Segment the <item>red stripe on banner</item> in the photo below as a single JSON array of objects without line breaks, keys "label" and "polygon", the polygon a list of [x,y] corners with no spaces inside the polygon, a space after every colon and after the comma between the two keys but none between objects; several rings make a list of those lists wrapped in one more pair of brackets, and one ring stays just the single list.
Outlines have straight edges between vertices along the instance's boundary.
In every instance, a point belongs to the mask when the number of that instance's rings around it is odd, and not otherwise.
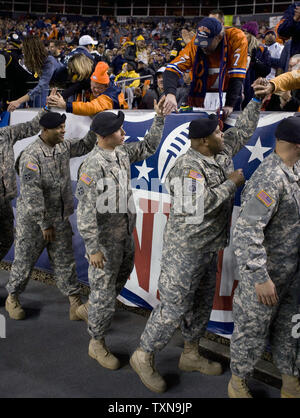
[{"label": "red stripe on banner", "polygon": [[222,275],[223,255],[223,250],[219,251],[218,264],[216,278],[216,288],[214,298],[213,306],[213,310],[217,310],[232,311],[232,303],[233,299],[234,291],[237,286],[238,282],[237,280],[234,280],[233,285],[232,292],[230,296],[220,296],[220,291]]},{"label": "red stripe on banner", "polygon": [[153,234],[154,214],[155,210],[153,209],[157,203],[157,210],[158,208],[158,202],[154,202],[150,200],[146,199],[140,199],[139,204],[143,211],[149,213],[143,213],[143,220],[142,231],[141,244],[139,241],[137,232],[135,227],[133,233],[135,244],[135,265],[139,286],[146,291],[149,292],[150,270],[151,265],[152,243]]}]

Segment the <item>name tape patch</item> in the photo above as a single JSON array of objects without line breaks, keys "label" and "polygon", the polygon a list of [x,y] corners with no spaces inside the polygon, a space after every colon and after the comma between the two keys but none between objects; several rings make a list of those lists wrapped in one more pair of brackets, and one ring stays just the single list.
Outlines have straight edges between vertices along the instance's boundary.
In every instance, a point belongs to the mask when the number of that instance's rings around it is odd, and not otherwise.
[{"label": "name tape patch", "polygon": [[188,178],[189,177],[196,180],[201,181],[204,179],[203,175],[201,173],[194,170],[190,170],[189,174]]},{"label": "name tape patch", "polygon": [[270,195],[263,190],[261,190],[256,196],[266,207],[270,207],[274,202]]},{"label": "name tape patch", "polygon": [[87,175],[88,174],[83,173],[80,178],[81,182],[82,181],[89,186],[92,182],[94,180]]},{"label": "name tape patch", "polygon": [[33,171],[37,171],[38,170],[38,166],[36,164],[29,162],[28,162],[26,166],[26,168],[27,168]]}]

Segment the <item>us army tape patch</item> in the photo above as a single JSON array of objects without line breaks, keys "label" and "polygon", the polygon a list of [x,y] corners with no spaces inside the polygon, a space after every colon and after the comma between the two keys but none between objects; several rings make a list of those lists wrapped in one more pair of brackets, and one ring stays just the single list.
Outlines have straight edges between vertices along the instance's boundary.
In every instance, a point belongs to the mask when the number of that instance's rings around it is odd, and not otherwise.
[{"label": "us army tape patch", "polygon": [[83,173],[80,178],[80,180],[89,186],[90,186],[91,182],[92,184],[93,179],[87,175],[88,174]]},{"label": "us army tape patch", "polygon": [[37,171],[38,170],[38,166],[36,164],[29,162],[28,162],[26,166],[26,168],[27,168],[33,171]]},{"label": "us army tape patch", "polygon": [[270,207],[274,202],[270,195],[263,190],[261,190],[256,196],[266,207]]},{"label": "us army tape patch", "polygon": [[190,170],[188,177],[189,177],[196,180],[201,181],[202,181],[204,177],[203,176],[201,173],[194,170]]}]

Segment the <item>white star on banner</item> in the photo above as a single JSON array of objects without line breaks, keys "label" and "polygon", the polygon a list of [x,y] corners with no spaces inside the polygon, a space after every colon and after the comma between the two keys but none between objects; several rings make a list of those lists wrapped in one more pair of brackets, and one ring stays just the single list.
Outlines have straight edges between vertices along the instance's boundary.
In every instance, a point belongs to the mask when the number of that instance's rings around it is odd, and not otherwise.
[{"label": "white star on banner", "polygon": [[268,151],[272,149],[271,147],[263,147],[261,144],[261,140],[259,136],[258,138],[255,145],[254,146],[246,145],[246,147],[251,153],[251,155],[248,161],[248,163],[255,160],[256,159],[260,160],[260,162],[262,162],[264,158],[264,154]]},{"label": "white star on banner", "polygon": [[143,176],[149,183],[149,175],[148,177],[149,172],[150,172],[155,168],[148,167],[145,160],[144,159],[142,166],[135,166],[138,171],[139,171],[138,180],[142,178]]},{"label": "white star on banner", "polygon": [[148,129],[147,129],[144,135],[145,136],[140,137],[138,137],[136,138],[140,141],[142,141],[148,132]]}]

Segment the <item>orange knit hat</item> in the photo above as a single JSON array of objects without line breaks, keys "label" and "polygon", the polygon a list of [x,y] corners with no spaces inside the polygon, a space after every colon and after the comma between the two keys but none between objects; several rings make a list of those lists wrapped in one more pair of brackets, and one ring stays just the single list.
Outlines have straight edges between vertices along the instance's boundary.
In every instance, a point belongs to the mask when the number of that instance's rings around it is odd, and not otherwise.
[{"label": "orange knit hat", "polygon": [[96,66],[94,72],[91,76],[91,80],[101,84],[109,84],[110,79],[108,74],[107,71],[109,67],[107,63],[100,61]]}]

